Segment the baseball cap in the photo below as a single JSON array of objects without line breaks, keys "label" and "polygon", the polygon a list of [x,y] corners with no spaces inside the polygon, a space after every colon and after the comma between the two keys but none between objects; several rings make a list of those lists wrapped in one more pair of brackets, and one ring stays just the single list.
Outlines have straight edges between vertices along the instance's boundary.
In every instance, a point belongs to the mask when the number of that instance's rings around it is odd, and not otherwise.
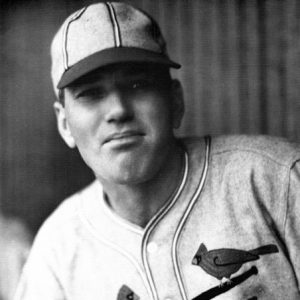
[{"label": "baseball cap", "polygon": [[180,65],[170,60],[166,50],[166,44],[157,23],[146,13],[127,4],[119,2],[101,2],[83,8],[77,11],[67,18],[54,37],[51,47],[52,67],[51,75],[55,91],[58,93],[58,89],[64,88],[80,77],[96,69],[111,64],[129,62],[161,64],[173,68],[180,68]]}]

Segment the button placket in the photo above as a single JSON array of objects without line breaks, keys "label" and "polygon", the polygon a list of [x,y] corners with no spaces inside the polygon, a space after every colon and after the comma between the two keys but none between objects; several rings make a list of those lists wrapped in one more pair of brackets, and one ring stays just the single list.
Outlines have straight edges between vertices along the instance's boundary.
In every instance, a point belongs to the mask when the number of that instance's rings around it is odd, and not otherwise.
[{"label": "button placket", "polygon": [[158,247],[157,243],[153,242],[149,242],[147,246],[147,251],[149,254],[153,254],[157,252],[158,251]]}]

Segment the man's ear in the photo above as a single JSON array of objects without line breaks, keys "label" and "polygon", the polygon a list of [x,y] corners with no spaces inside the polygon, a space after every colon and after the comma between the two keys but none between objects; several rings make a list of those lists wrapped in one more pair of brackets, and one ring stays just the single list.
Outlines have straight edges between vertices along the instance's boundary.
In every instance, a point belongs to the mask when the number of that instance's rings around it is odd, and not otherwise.
[{"label": "man's ear", "polygon": [[66,118],[65,109],[62,104],[56,101],[53,106],[54,106],[55,114],[56,114],[57,124],[58,130],[61,136],[67,145],[71,148],[75,148],[76,146],[75,141],[72,135]]},{"label": "man's ear", "polygon": [[183,91],[182,86],[179,80],[173,78],[172,83],[171,90],[172,96],[171,94],[172,100],[171,98],[172,104],[172,113],[173,127],[174,129],[178,129],[180,127],[184,112],[184,106]]}]

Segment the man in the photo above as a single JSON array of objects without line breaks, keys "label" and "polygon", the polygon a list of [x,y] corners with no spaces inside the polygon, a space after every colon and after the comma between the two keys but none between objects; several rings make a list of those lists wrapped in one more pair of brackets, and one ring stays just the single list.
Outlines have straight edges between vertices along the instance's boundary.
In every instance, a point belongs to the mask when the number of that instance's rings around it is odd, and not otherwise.
[{"label": "man", "polygon": [[60,134],[69,147],[78,149],[85,162],[94,172],[96,180],[88,187],[66,200],[43,225],[38,234],[18,288],[16,299],[70,299],[74,300],[127,299],[299,299],[300,260],[296,253],[300,250],[300,222],[297,216],[300,211],[300,147],[281,140],[264,137],[227,137],[178,140],[173,136],[173,129],[179,127],[183,112],[182,92],[179,82],[170,77],[169,68],[179,68],[167,55],[164,41],[157,25],[148,15],[130,6],[120,3],[99,3],[81,9],[68,18],[57,33],[52,45],[52,75],[55,92],[59,100],[54,105]]}]

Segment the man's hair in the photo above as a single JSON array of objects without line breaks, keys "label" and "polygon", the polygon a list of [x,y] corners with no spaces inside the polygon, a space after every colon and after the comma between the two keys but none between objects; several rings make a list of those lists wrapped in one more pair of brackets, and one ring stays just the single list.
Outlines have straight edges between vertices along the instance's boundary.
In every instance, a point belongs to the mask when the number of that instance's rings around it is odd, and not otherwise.
[{"label": "man's hair", "polygon": [[59,103],[61,103],[64,107],[64,101],[65,103],[64,99],[65,101],[64,93],[64,89],[59,89],[58,92],[58,97]]}]

